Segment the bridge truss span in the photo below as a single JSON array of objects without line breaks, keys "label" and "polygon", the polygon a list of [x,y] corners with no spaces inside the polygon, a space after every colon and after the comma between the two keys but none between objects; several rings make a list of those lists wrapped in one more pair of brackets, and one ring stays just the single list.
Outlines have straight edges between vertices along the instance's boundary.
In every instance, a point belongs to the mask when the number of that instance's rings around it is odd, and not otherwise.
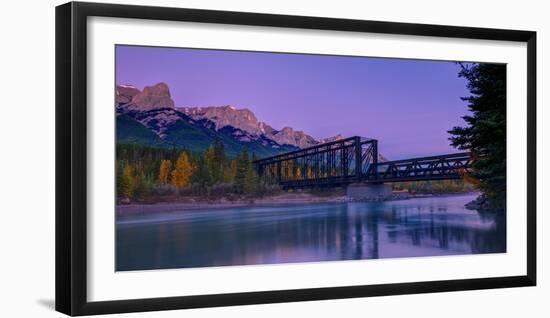
[{"label": "bridge truss span", "polygon": [[367,171],[369,166],[378,162],[377,140],[358,137],[351,137],[344,139],[326,143],[303,149],[255,161],[254,163],[260,176],[268,183],[278,183],[285,187],[309,187],[319,185],[339,185],[349,183],[353,180],[358,180],[363,173]]},{"label": "bridge truss span", "polygon": [[377,140],[356,136],[270,157],[258,160],[254,162],[259,175],[267,183],[278,184],[285,188],[299,188],[333,186],[343,186],[353,183],[375,183],[454,179],[459,179],[470,170],[472,162],[470,153],[460,153],[392,161],[379,162]]},{"label": "bridge truss span", "polygon": [[436,156],[424,157],[393,161],[383,162],[371,167],[364,177],[367,181],[396,182],[416,181],[431,180],[442,180],[459,179],[463,177],[466,173],[470,172],[472,161],[470,153],[456,153]]}]

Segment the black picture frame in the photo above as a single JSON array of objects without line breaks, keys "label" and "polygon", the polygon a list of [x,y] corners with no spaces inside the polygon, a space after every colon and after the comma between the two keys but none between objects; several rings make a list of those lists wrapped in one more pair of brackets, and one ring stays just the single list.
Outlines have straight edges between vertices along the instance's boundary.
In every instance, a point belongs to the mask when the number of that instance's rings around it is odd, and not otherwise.
[{"label": "black picture frame", "polygon": [[[56,297],[56,310],[69,315],[85,315],[192,308],[315,300],[391,295],[527,286],[534,286],[536,282],[536,32],[511,30],[386,22],[220,11],[159,7],[72,2],[56,7]],[[89,302],[87,296],[87,108],[87,18],[92,16],[244,25],[359,32],[403,35],[495,40],[527,43],[527,205],[526,209],[527,227],[527,274],[522,276],[451,280],[342,287],[317,288],[158,298]]]}]

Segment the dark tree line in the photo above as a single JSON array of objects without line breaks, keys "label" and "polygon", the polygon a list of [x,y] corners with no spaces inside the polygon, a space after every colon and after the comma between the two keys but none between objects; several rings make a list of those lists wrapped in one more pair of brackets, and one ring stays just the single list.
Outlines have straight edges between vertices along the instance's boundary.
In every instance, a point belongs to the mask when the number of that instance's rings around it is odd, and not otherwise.
[{"label": "dark tree line", "polygon": [[453,136],[449,138],[453,146],[459,149],[470,151],[474,158],[471,177],[482,193],[484,199],[491,208],[500,209],[505,207],[506,199],[506,66],[499,64],[460,64],[461,68],[459,75],[467,80],[467,87],[471,94],[461,99],[467,102],[471,114],[463,117],[467,125],[463,127],[455,127],[448,132]]}]

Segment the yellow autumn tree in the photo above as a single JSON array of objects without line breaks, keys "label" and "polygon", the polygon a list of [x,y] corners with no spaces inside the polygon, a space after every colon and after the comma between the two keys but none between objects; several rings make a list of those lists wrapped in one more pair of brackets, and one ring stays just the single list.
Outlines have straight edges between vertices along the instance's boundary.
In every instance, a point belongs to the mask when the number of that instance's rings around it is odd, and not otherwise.
[{"label": "yellow autumn tree", "polygon": [[301,179],[302,177],[302,172],[300,166],[297,166],[295,169],[295,173],[294,175],[295,179]]},{"label": "yellow autumn tree", "polygon": [[313,179],[314,173],[313,174],[313,170],[310,166],[309,168],[308,166],[306,174],[308,180],[309,179]]},{"label": "yellow autumn tree", "polygon": [[294,177],[294,172],[293,174],[294,166],[294,162],[292,161],[284,161],[283,164],[283,176],[288,179],[292,180]]},{"label": "yellow autumn tree", "polygon": [[117,178],[117,192],[120,197],[131,198],[133,194],[134,188],[134,170],[128,162],[122,162],[119,166],[119,175]]},{"label": "yellow autumn tree", "polygon": [[188,186],[190,178],[193,173],[193,167],[190,162],[189,158],[186,152],[182,152],[179,156],[171,173],[171,184],[178,188],[184,188]]},{"label": "yellow autumn tree", "polygon": [[479,180],[472,176],[463,169],[462,169],[460,170],[459,171],[459,175],[461,175],[465,183],[474,186],[475,188],[479,188],[481,184],[481,183]]},{"label": "yellow autumn tree", "polygon": [[160,165],[159,172],[159,177],[158,175],[159,183],[162,184],[167,184],[168,182],[170,171],[172,164],[170,160],[162,160]]}]

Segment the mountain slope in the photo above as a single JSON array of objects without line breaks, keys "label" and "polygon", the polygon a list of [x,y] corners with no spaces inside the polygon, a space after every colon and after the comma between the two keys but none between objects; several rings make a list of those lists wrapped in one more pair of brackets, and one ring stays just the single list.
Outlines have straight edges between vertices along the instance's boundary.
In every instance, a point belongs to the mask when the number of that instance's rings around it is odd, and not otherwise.
[{"label": "mountain slope", "polygon": [[164,144],[164,141],[157,135],[149,129],[139,122],[130,116],[123,114],[116,116],[116,136],[117,142],[123,143],[136,144],[150,145],[159,146]]},{"label": "mountain slope", "polygon": [[[173,107],[173,102],[170,97],[170,93],[167,85],[163,83],[145,88],[143,92],[130,85],[117,86],[117,91],[115,103],[117,114],[117,141],[121,143],[141,144],[155,146],[184,148],[194,152],[203,152],[213,143],[217,141],[223,143],[227,155],[235,156],[245,148],[251,153],[255,153],[257,157],[263,157],[272,156],[280,153],[295,150],[299,148],[288,145],[280,145],[274,141],[262,135],[255,135],[241,129],[226,125],[220,127],[218,123],[205,118],[198,120],[192,118],[187,114]],[[248,116],[255,116],[249,110]]]}]

